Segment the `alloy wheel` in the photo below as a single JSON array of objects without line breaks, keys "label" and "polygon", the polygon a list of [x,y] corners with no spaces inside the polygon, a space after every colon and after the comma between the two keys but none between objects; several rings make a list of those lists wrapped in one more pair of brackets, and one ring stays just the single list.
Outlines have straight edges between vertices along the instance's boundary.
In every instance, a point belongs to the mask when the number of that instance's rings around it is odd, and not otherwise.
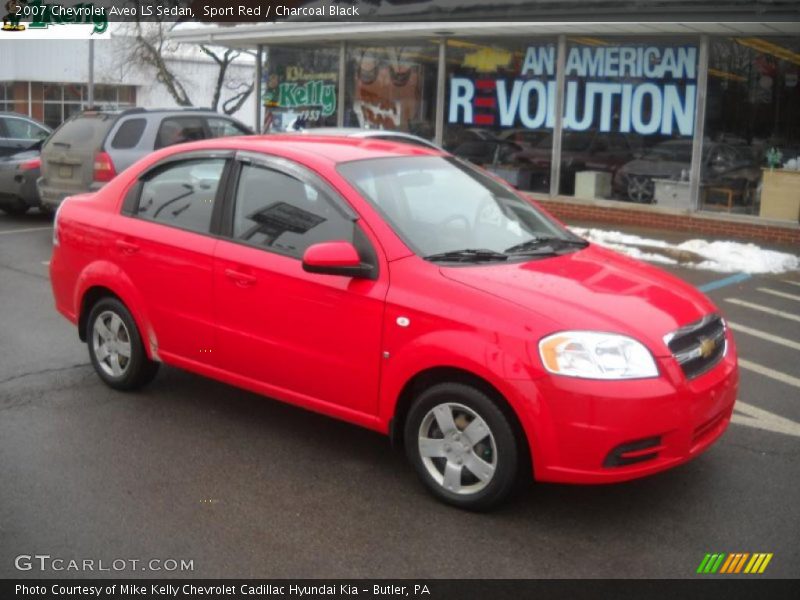
[{"label": "alloy wheel", "polygon": [[131,362],[131,339],[130,334],[123,320],[114,311],[103,311],[95,319],[92,329],[92,341],[94,354],[101,369],[109,376],[116,378],[124,376]]},{"label": "alloy wheel", "polygon": [[418,434],[418,447],[422,462],[432,479],[448,492],[461,495],[468,495],[478,493],[488,486],[494,476],[498,462],[497,443],[486,421],[472,409],[460,403],[443,403],[437,405],[426,414],[421,423]]},{"label": "alloy wheel", "polygon": [[642,176],[633,176],[629,178],[628,187],[628,196],[632,201],[640,203],[651,203],[654,196],[654,183],[650,178]]}]

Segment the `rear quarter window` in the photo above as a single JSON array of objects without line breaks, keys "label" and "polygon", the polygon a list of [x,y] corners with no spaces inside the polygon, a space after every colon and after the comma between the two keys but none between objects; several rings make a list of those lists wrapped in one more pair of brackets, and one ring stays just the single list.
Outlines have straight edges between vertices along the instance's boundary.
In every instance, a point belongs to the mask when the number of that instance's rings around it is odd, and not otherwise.
[{"label": "rear quarter window", "polygon": [[119,127],[111,143],[111,147],[115,149],[129,149],[137,146],[141,138],[146,126],[146,119],[142,118],[133,118],[124,121]]}]

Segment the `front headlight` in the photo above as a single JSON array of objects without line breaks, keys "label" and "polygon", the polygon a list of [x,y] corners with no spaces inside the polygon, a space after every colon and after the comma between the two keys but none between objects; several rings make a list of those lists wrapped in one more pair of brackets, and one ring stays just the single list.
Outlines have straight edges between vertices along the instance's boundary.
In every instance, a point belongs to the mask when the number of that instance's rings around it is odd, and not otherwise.
[{"label": "front headlight", "polygon": [[582,331],[565,331],[543,338],[539,343],[540,357],[545,367],[549,372],[559,375],[591,379],[632,379],[658,377],[658,369],[652,356],[645,346],[630,337],[609,333]]}]

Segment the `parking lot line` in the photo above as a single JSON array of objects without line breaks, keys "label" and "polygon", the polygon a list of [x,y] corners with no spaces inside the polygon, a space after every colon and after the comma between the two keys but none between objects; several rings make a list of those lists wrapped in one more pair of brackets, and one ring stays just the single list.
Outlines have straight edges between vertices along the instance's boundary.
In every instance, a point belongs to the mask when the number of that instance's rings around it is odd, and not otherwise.
[{"label": "parking lot line", "polygon": [[786,283],[791,285],[800,286],[800,281],[786,280],[780,280],[784,283]]},{"label": "parking lot line", "polygon": [[795,387],[800,388],[800,378],[757,364],[745,359],[739,358],[738,363],[740,367],[745,369]]},{"label": "parking lot line", "polygon": [[725,278],[707,283],[698,287],[699,291],[706,292],[737,283],[739,283],[751,278],[751,275],[746,273],[738,273]]},{"label": "parking lot line", "polygon": [[728,321],[728,325],[737,332],[746,334],[797,350],[800,350],[800,343],[765,332],[736,323]]},{"label": "parking lot line", "polygon": [[27,228],[16,229],[12,230],[0,231],[0,235],[34,232],[39,231],[50,230],[53,228],[50,226],[43,227],[39,227]]},{"label": "parking lot line", "polygon": [[725,301],[752,309],[795,321],[800,322],[800,316],[761,305],[734,298],[726,298]]},{"label": "parking lot line", "polygon": [[730,422],[742,425],[792,436],[800,437],[800,423],[785,418],[747,403],[737,400],[734,406],[734,413]]},{"label": "parking lot line", "polygon": [[758,291],[773,295],[779,297],[793,300],[800,301],[800,296],[768,288],[757,287]]}]

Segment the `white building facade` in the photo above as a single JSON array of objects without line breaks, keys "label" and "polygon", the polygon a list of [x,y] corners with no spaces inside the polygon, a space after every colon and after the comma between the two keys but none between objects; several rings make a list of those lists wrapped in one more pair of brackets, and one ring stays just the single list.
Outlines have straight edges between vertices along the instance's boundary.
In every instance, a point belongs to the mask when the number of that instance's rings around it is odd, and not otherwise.
[{"label": "white building facade", "polygon": [[[88,107],[89,55],[89,41],[63,39],[46,41],[29,39],[10,40],[4,39],[0,43],[0,110],[13,111],[30,116],[54,128],[70,116]],[[94,40],[94,105],[109,108],[143,107],[148,108],[170,108],[178,105],[165,86],[156,81],[155,71],[131,64],[129,57],[130,38],[115,35],[109,38]],[[194,106],[207,108],[211,104],[219,70],[217,63],[194,47],[174,50],[166,62],[181,82]],[[224,101],[236,95],[253,82],[255,70],[254,61],[245,56],[229,66],[218,109],[220,111]],[[251,95],[233,116],[250,126],[254,126],[255,94]]]}]

